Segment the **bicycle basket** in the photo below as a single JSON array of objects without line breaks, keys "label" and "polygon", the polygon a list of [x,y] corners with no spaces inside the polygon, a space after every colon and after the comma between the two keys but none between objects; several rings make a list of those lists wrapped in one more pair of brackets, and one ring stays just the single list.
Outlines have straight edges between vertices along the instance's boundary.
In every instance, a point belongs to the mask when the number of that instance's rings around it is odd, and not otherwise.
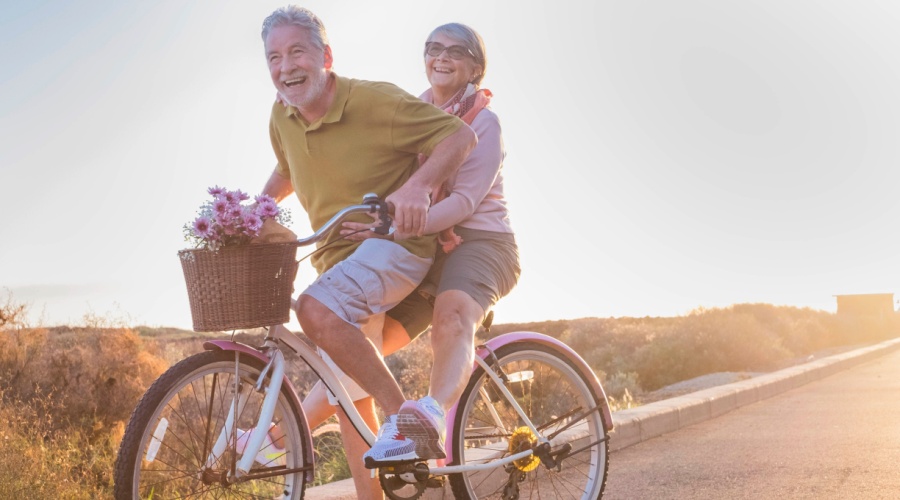
[{"label": "bicycle basket", "polygon": [[288,322],[290,318],[290,303],[293,285],[298,266],[296,259],[297,242],[288,243],[235,245],[214,251],[204,249],[186,249],[178,252],[185,278],[189,298],[194,330],[199,332],[208,331],[219,331],[270,326]]}]

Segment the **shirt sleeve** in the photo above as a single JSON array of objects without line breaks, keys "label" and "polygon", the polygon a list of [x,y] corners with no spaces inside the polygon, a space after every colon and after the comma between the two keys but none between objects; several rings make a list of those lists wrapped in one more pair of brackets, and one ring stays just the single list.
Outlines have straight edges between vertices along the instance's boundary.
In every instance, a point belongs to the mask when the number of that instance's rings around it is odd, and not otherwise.
[{"label": "shirt sleeve", "polygon": [[500,123],[495,114],[486,109],[480,112],[473,121],[472,127],[479,139],[476,146],[461,166],[451,187],[451,194],[430,208],[425,229],[425,234],[432,234],[454,226],[470,217],[489,193],[500,171],[504,156]]},{"label": "shirt sleeve", "polygon": [[411,95],[407,95],[403,98],[399,99],[392,122],[392,139],[395,149],[409,153],[430,155],[439,143],[466,124],[458,117],[449,114],[429,103],[425,103]]}]

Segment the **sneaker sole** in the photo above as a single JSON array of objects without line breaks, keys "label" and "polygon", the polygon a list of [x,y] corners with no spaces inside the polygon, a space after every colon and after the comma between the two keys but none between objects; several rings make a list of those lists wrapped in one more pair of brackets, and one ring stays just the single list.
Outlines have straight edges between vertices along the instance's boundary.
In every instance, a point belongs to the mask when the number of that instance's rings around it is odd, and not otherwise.
[{"label": "sneaker sole", "polygon": [[414,441],[416,446],[416,454],[423,459],[442,459],[446,458],[443,445],[443,440],[428,415],[420,410],[414,402],[403,403],[397,416],[396,424],[399,431],[403,436]]},{"label": "sneaker sole", "polygon": [[412,452],[407,454],[394,457],[388,460],[376,460],[370,457],[364,457],[364,464],[367,469],[375,469],[383,467],[394,466],[424,461],[415,453]]}]

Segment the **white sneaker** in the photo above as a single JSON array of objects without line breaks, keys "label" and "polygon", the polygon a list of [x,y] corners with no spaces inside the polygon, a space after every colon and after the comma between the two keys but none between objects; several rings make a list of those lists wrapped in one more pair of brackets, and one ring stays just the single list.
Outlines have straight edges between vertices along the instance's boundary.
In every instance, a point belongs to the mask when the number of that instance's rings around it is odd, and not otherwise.
[{"label": "white sneaker", "polygon": [[446,458],[444,447],[446,428],[446,418],[443,410],[437,401],[429,395],[417,401],[407,401],[401,406],[397,418],[397,427],[401,434],[415,442],[416,452],[421,459],[441,459]]},{"label": "white sneaker", "polygon": [[414,442],[406,438],[398,431],[396,423],[397,415],[390,415],[381,426],[376,440],[371,449],[363,455],[365,466],[371,469],[400,463],[421,460],[416,453],[416,447]]},{"label": "white sneaker", "polygon": [[[259,464],[269,467],[282,466],[286,465],[286,452],[284,448],[279,448],[272,439],[271,434],[267,433],[259,451],[255,459]],[[243,454],[253,430],[247,432],[239,428],[236,431],[237,436],[236,447],[237,454]]]}]

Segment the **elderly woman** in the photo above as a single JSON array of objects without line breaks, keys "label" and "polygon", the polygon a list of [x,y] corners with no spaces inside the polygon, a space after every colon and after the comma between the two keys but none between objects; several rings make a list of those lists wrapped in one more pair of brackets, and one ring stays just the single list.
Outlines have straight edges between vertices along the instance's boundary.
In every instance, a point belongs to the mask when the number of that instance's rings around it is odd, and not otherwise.
[{"label": "elderly woman", "polygon": [[[515,286],[520,273],[518,252],[503,193],[502,163],[505,156],[498,117],[488,107],[492,92],[479,87],[486,70],[485,48],[481,37],[467,25],[452,23],[435,28],[425,42],[424,59],[426,74],[431,87],[419,97],[466,121],[478,135],[478,144],[456,174],[433,197],[434,203],[428,214],[426,234],[439,233],[440,248],[431,271],[418,290],[386,314],[382,351],[387,355],[406,345],[432,325],[431,339],[434,356],[429,395],[417,401],[406,401],[396,418],[389,416],[371,450],[365,454],[366,466],[375,467],[400,460],[392,451],[403,447],[410,437],[415,443],[417,457],[402,457],[408,459],[444,458],[445,413],[457,400],[464,388],[474,361],[474,337],[477,329],[493,306]],[[327,418],[335,410],[325,401],[324,392],[320,384],[307,398],[303,405],[313,426]],[[349,238],[378,237],[361,223],[345,223],[343,233]],[[395,233],[392,237],[403,238],[403,234]]]}]

